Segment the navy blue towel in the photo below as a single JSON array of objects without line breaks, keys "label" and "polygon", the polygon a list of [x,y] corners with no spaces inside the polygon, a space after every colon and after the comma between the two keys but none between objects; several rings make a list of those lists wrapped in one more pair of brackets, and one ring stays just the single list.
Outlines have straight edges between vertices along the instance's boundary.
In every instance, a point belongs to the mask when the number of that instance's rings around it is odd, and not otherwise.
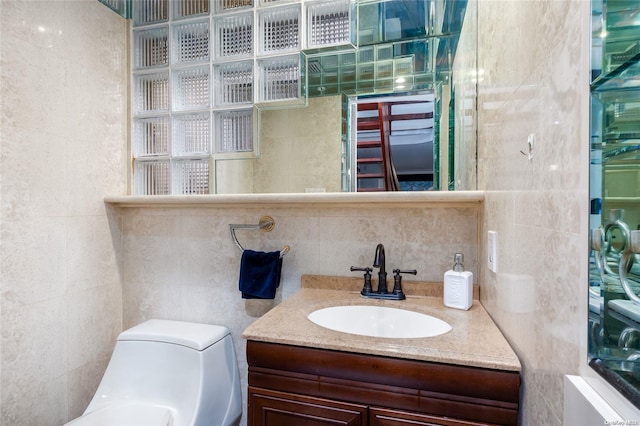
[{"label": "navy blue towel", "polygon": [[280,256],[280,252],[260,252],[249,250],[244,250],[242,254],[240,269],[239,286],[243,298],[248,299],[254,298],[261,299],[273,299],[279,286],[282,263]]}]

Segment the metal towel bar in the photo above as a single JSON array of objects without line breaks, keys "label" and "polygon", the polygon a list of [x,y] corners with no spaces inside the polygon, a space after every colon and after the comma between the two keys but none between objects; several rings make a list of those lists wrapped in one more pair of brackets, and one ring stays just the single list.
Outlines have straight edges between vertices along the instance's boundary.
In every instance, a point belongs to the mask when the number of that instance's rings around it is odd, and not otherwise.
[{"label": "metal towel bar", "polygon": [[[230,224],[229,226],[232,239],[235,244],[242,253],[245,250],[238,240],[234,230],[239,229],[258,229],[265,232],[269,232],[274,229],[275,224],[274,219],[269,216],[263,216],[260,220],[258,224]],[[280,259],[290,250],[290,246],[286,245],[280,252]]]}]

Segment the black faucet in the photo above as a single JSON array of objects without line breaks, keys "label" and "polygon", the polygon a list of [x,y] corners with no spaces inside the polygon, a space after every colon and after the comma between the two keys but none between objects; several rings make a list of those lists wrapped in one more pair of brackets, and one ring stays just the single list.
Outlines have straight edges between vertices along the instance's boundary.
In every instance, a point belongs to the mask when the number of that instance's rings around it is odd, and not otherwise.
[{"label": "black faucet", "polygon": [[388,293],[387,282],[387,274],[385,268],[385,261],[386,263],[385,254],[385,250],[383,244],[378,244],[376,248],[374,261],[373,263],[373,267],[379,268],[378,277],[378,286],[377,293],[382,294]]},{"label": "black faucet", "polygon": [[378,277],[378,287],[377,291],[373,291],[371,283],[371,276],[372,268],[368,267],[359,267],[351,266],[351,271],[365,271],[364,277],[365,281],[364,286],[361,292],[362,296],[371,298],[397,300],[404,300],[406,297],[402,290],[401,281],[401,273],[417,274],[417,270],[404,270],[394,269],[394,289],[390,292],[388,291],[387,280],[385,252],[383,244],[378,244],[376,248],[375,257],[373,266],[379,268]]}]

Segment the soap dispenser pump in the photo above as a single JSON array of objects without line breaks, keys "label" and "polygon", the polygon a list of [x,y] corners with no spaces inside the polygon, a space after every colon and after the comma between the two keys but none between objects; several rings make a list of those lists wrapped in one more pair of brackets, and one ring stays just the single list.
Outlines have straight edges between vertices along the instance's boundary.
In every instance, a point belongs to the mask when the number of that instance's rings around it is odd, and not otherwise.
[{"label": "soap dispenser pump", "polygon": [[444,305],[448,307],[467,310],[473,305],[473,276],[472,272],[464,270],[463,259],[463,254],[457,252],[454,257],[454,263],[453,268],[444,274]]}]

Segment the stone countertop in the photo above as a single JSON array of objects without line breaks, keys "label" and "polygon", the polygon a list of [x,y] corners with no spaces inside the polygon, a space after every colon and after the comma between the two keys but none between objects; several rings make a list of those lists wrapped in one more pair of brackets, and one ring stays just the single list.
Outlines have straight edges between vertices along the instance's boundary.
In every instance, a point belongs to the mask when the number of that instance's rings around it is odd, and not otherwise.
[{"label": "stone countertop", "polygon": [[[257,320],[244,331],[243,337],[248,340],[268,342],[416,360],[510,371],[521,371],[521,365],[516,355],[486,311],[476,298],[468,311],[448,308],[443,305],[441,294],[442,285],[438,283],[426,283],[422,285],[408,282],[403,284],[407,299],[402,301],[382,300],[363,298],[354,287],[361,286],[361,280],[346,279],[342,280],[333,277],[303,276],[301,289]],[[452,330],[440,336],[421,338],[380,338],[350,334],[330,330],[315,324],[306,317],[317,309],[343,305],[365,305],[384,306],[407,309],[440,318],[452,325]],[[427,289],[419,295],[409,290],[415,288]]]}]

